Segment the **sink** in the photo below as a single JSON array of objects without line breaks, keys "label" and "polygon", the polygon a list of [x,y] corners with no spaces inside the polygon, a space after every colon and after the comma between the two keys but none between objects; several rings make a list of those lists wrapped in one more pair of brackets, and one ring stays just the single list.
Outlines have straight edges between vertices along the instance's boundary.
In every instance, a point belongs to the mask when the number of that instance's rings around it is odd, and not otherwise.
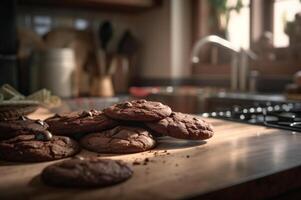
[{"label": "sink", "polygon": [[147,95],[146,99],[154,101],[159,101],[170,106],[174,111],[188,113],[200,113],[206,111],[206,99],[211,96],[221,91],[225,91],[222,89],[205,87],[203,88],[191,86],[170,86],[166,87],[160,87],[155,90]]},{"label": "sink", "polygon": [[275,102],[283,102],[287,100],[283,95],[275,94],[258,94],[252,93],[230,92],[222,88],[205,87],[183,86],[169,86],[167,87],[157,87],[151,90],[146,97],[146,99],[155,101],[159,101],[170,106],[173,110],[178,112],[193,113],[197,113],[217,111],[231,109],[233,106],[238,105],[244,107],[253,106],[258,103]]}]

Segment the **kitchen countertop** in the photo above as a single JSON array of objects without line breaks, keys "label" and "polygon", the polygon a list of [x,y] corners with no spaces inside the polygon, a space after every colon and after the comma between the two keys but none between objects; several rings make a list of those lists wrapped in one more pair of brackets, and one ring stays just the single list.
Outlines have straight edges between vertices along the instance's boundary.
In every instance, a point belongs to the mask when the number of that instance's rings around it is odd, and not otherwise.
[{"label": "kitchen countertop", "polygon": [[[239,199],[245,198],[252,199],[257,199],[276,196],[291,189],[301,187],[301,133],[294,133],[286,131],[245,124],[231,122],[214,119],[207,119],[213,124],[215,131],[214,137],[206,141],[193,141],[179,140],[167,137],[160,138],[158,146],[150,152],[122,155],[100,155],[114,159],[121,159],[130,163],[136,160],[143,162],[144,158],[149,158],[147,165],[134,165],[134,174],[132,178],[125,182],[111,187],[95,189],[68,189],[48,187],[42,184],[38,175],[44,167],[58,161],[30,164],[0,162],[0,199],[86,199],[176,199],[200,197],[208,198]],[[38,110],[38,114],[30,115],[34,118],[44,118],[50,114],[44,110]],[[87,151],[82,151],[81,155],[98,155]]]}]

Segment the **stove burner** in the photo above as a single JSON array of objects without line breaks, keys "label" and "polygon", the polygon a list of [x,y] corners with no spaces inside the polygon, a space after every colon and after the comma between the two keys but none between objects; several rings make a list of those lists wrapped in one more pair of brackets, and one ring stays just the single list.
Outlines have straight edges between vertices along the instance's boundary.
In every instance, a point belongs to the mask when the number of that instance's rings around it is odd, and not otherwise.
[{"label": "stove burner", "polygon": [[234,106],[232,110],[229,110],[220,112],[204,113],[203,116],[206,117],[210,117],[223,119],[240,122],[267,126],[272,127],[301,132],[301,103],[294,103],[280,104],[272,105],[271,103],[267,103],[266,106],[258,106],[247,108],[243,108],[239,106]]},{"label": "stove burner", "polygon": [[301,121],[301,115],[300,115],[301,113],[293,112],[283,112],[281,114],[280,112],[277,116],[280,118],[281,118],[282,121],[288,120],[289,121]]}]

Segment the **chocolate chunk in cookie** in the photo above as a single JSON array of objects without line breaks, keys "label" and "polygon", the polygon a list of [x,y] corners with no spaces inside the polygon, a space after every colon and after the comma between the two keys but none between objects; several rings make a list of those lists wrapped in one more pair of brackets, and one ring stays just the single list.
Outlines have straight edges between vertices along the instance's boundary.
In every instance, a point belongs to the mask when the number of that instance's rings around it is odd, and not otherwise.
[{"label": "chocolate chunk in cookie", "polygon": [[50,165],[43,170],[41,176],[42,180],[47,184],[52,186],[65,187],[103,187],[119,183],[124,181],[128,179],[132,176],[133,172],[129,165],[121,161],[105,159],[89,158],[83,159],[72,159]]},{"label": "chocolate chunk in cookie", "polygon": [[49,129],[53,134],[58,135],[74,136],[77,134],[82,134],[94,132],[101,131],[115,127],[118,123],[116,121],[106,117],[103,112],[94,110],[89,110],[91,111],[75,112],[61,115],[57,114],[54,116],[45,120],[49,125]]},{"label": "chocolate chunk in cookie", "polygon": [[170,107],[159,102],[155,102],[143,100],[133,100],[133,101],[116,104],[108,108],[104,109],[104,113],[113,119],[131,121],[154,121],[162,119],[170,115],[171,111]]},{"label": "chocolate chunk in cookie", "polygon": [[205,121],[200,118],[200,117],[187,114],[185,114],[177,112],[173,112],[170,116],[166,118],[159,121],[155,122],[146,123],[147,126],[154,131],[165,135],[181,139],[200,140],[208,139],[209,138],[213,136],[213,131],[212,126]]},{"label": "chocolate chunk in cookie", "polygon": [[24,116],[21,116],[21,117],[17,119],[1,120],[0,123],[0,140],[4,140],[15,137],[19,135],[36,134],[42,135],[46,136],[47,134],[49,137],[49,132],[47,131],[48,125],[44,121],[38,120],[31,120]]},{"label": "chocolate chunk in cookie", "polygon": [[35,138],[36,140],[47,141],[51,140],[53,137],[53,136],[50,132],[46,130],[46,131],[41,132],[37,132],[35,135]]},{"label": "chocolate chunk in cookie", "polygon": [[79,152],[80,148],[77,142],[67,137],[59,136],[53,136],[49,141],[42,139],[43,140],[38,140],[35,135],[19,135],[18,137],[12,138],[8,140],[4,140],[0,142],[0,158],[4,160],[10,161],[21,162],[32,162],[49,161],[63,158],[74,155]]},{"label": "chocolate chunk in cookie", "polygon": [[80,144],[85,148],[91,151],[102,153],[131,153],[142,152],[150,149],[154,147],[156,143],[151,134],[146,130],[142,128],[125,126],[118,126],[113,129],[105,131],[98,133],[93,133],[87,135],[81,139]]}]

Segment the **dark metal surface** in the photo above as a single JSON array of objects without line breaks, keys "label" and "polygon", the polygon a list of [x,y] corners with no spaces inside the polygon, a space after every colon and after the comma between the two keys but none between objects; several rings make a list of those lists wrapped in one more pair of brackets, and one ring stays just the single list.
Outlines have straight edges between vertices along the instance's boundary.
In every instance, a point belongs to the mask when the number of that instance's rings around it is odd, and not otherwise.
[{"label": "dark metal surface", "polygon": [[261,105],[250,107],[243,107],[235,106],[230,110],[223,111],[217,112],[205,113],[201,114],[205,117],[210,117],[222,119],[239,122],[251,124],[261,125],[270,127],[283,129],[288,130],[301,132],[301,103],[288,103],[276,104],[266,103],[265,105]]}]

